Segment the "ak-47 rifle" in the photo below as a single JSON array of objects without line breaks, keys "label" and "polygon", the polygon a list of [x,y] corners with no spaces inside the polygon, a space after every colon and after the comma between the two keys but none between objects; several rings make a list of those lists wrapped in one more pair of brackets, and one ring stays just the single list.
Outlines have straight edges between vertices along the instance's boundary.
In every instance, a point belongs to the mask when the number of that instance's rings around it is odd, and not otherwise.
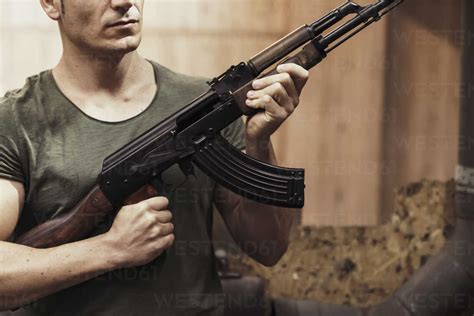
[{"label": "ak-47 rifle", "polygon": [[[267,68],[278,63],[295,63],[308,70],[323,60],[329,52],[400,4],[404,0],[380,0],[375,4],[364,6],[348,1],[312,24],[302,26],[247,61],[231,67],[228,71],[209,82],[210,89],[189,104],[105,159],[97,184],[70,212],[41,224],[20,236],[14,242],[38,248],[50,247],[82,239],[90,235],[96,224],[104,217],[125,204],[134,203],[156,195],[156,190],[150,184],[160,185],[160,174],[176,163],[185,175],[193,174],[193,164],[221,185],[247,198],[266,204],[292,208],[301,208],[304,203],[304,169],[283,168],[263,163],[244,154],[234,148],[220,135],[220,131],[243,115],[253,115],[257,111],[245,105],[246,96],[256,78],[268,76],[276,73],[276,68],[262,75]],[[330,29],[349,15],[355,16],[336,28]],[[287,56],[302,47],[292,58]]]}]

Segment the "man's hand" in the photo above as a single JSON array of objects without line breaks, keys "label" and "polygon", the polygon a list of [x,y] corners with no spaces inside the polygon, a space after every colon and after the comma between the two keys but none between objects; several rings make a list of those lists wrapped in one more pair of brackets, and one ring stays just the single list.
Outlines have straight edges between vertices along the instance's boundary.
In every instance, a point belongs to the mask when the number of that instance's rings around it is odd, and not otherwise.
[{"label": "man's hand", "polygon": [[[288,210],[254,202],[237,195],[221,186],[217,186],[215,203],[223,218],[232,236],[247,254],[259,262],[267,266],[274,266],[285,253],[289,243],[289,236],[295,213]],[[246,147],[245,151],[248,155],[265,162],[277,165],[277,161],[269,138],[291,114],[298,105],[300,93],[308,79],[308,71],[295,64],[284,64],[277,67],[278,74],[253,81],[253,90],[248,93],[247,106],[264,110],[248,118],[246,124]],[[251,241],[254,246],[250,252],[243,245]],[[269,242],[274,246],[272,251],[267,251]]]},{"label": "man's hand", "polygon": [[247,119],[246,128],[246,138],[247,142],[256,142],[268,140],[270,137],[279,127],[293,112],[299,103],[299,97],[301,92],[309,77],[309,72],[299,65],[293,64],[282,64],[277,67],[278,74],[256,80],[253,83],[254,90],[248,91],[246,105],[252,108],[264,110]]},{"label": "man's hand", "polygon": [[129,267],[142,265],[150,262],[162,253],[166,249],[171,246],[174,240],[174,235],[172,234],[174,227],[171,222],[172,214],[167,208],[169,201],[164,197],[154,197],[140,202],[136,204],[124,206],[118,213],[110,230],[106,234],[108,239],[112,244],[117,256],[119,266],[124,267]]},{"label": "man's hand", "polygon": [[[0,313],[5,310],[13,309],[100,275],[107,272],[122,268],[143,265],[153,260],[174,242],[172,214],[167,210],[168,200],[163,197],[155,197],[136,204],[123,207],[118,213],[111,228],[107,233],[78,241],[44,249],[38,249],[0,240]],[[24,199],[23,184],[0,180],[0,239],[7,239],[15,225]]]}]

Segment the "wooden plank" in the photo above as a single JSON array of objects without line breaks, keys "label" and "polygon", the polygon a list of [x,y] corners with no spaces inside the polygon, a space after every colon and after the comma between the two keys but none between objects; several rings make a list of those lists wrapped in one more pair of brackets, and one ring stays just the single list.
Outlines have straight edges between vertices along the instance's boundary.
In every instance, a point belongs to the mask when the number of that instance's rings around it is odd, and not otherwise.
[{"label": "wooden plank", "polygon": [[390,119],[384,123],[384,160],[393,164],[395,172],[389,177],[384,177],[382,197],[384,219],[389,216],[392,208],[395,188],[425,178],[440,180],[452,179],[457,157],[458,123],[460,68],[460,47],[463,35],[461,25],[462,10],[460,1],[438,0],[422,0],[407,2],[390,17],[389,38],[389,53],[393,62],[387,73],[386,100],[386,107],[391,114]]},{"label": "wooden plank", "polygon": [[286,26],[284,23],[287,19],[285,8],[288,0],[261,0],[257,1],[249,0],[156,0],[152,2],[146,2],[146,6],[144,16],[146,26],[151,29],[168,29],[175,30],[177,29],[217,31],[222,33],[231,34],[236,31],[243,31],[254,33],[273,31],[284,31]]},{"label": "wooden plank", "polygon": [[[379,206],[380,174],[383,168],[380,163],[381,145],[381,130],[383,109],[384,87],[385,40],[386,22],[381,21],[375,26],[362,33],[336,50],[321,64],[312,71],[312,77],[302,96],[301,105],[275,139],[278,153],[284,165],[305,167],[307,180],[306,194],[307,198],[302,219],[303,225],[373,225],[378,223]],[[290,5],[291,20],[289,25],[293,27],[315,19],[341,4],[341,1],[297,1]]]},{"label": "wooden plank", "polygon": [[14,32],[0,30],[2,47],[1,52],[2,58],[0,58],[0,92],[21,87],[25,83],[25,78],[55,66],[59,60],[62,51],[60,37],[56,29],[32,28],[15,28]]},{"label": "wooden plank", "polygon": [[251,0],[228,0],[224,1],[210,0],[184,0],[180,1],[161,0],[147,3],[145,22],[147,27],[144,31],[144,38],[140,50],[144,55],[156,60],[178,71],[192,75],[205,76],[214,76],[226,70],[231,64],[246,60],[279,38],[286,30],[285,0],[264,0],[256,2]]},{"label": "wooden plank", "polygon": [[9,1],[0,1],[0,93],[22,86],[26,77],[37,73],[56,64],[60,56],[61,46],[60,39],[56,24],[48,18],[37,1],[31,0],[19,1],[21,2]]},{"label": "wooden plank", "polygon": [[278,39],[280,36],[273,34],[265,34],[261,36],[243,36],[237,39],[226,33],[221,34],[217,33],[193,33],[183,32],[178,36],[171,36],[159,31],[147,31],[143,34],[147,37],[140,49],[143,55],[155,60],[176,71],[192,75],[208,77],[212,77],[224,72],[231,64],[235,64],[248,59],[262,48]]}]

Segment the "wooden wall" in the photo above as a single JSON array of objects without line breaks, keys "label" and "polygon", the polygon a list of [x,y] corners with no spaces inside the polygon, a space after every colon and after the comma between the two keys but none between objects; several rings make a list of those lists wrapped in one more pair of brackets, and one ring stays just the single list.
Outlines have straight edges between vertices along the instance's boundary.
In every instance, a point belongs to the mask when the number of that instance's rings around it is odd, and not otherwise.
[{"label": "wooden wall", "polygon": [[[457,158],[457,147],[460,62],[460,46],[464,37],[472,36],[461,32],[461,2],[445,0],[419,0],[405,2],[382,21],[374,25],[339,48],[320,66],[313,71],[313,77],[308,86],[303,99],[302,115],[293,120],[301,120],[299,124],[289,124],[284,131],[284,136],[278,139],[285,162],[293,163],[295,152],[300,153],[307,169],[309,199],[303,213],[303,223],[309,225],[367,225],[380,223],[386,220],[391,213],[394,203],[394,191],[399,187],[424,178],[443,180],[452,178]],[[329,7],[321,7],[318,1],[300,1],[293,11],[294,21],[310,15],[320,9],[327,10],[341,1],[324,1]],[[304,131],[313,131],[310,137],[303,137],[299,144],[292,143]]]},{"label": "wooden wall", "polygon": [[[380,160],[381,128],[383,109],[384,85],[384,68],[379,66],[386,56],[385,46],[386,20],[378,23],[331,53],[324,62],[312,71],[312,77],[304,94],[299,112],[285,128],[285,136],[279,139],[278,148],[286,164],[305,165],[307,172],[308,197],[302,220],[304,224],[321,225],[366,225],[378,223],[380,177],[381,167]],[[295,26],[319,16],[339,5],[342,1],[324,1],[324,6],[318,1],[302,1],[299,5],[292,3],[291,25]]]},{"label": "wooden wall", "polygon": [[464,40],[471,36],[462,32],[462,1],[430,0],[408,1],[389,18],[389,27],[387,35],[391,66],[387,69],[385,107],[390,116],[385,122],[383,130],[383,154],[385,163],[393,166],[393,173],[384,179],[382,188],[383,214],[388,215],[393,204],[393,189],[398,186],[424,178],[445,180],[452,178],[457,160],[459,101],[461,68],[461,46]]},{"label": "wooden wall", "polygon": [[[459,74],[459,48],[454,35],[459,30],[460,8],[457,1],[445,0],[410,0],[387,19],[382,20],[336,50],[320,65],[313,70],[311,78],[303,94],[301,104],[293,116],[274,136],[275,147],[282,165],[306,167],[307,197],[302,219],[304,225],[373,225],[379,223],[389,213],[395,186],[423,178],[450,179],[454,167],[457,126],[457,86]],[[343,2],[339,0],[146,0],[144,38],[140,50],[143,55],[183,73],[208,77],[221,73],[231,64],[248,58],[301,24],[310,22]],[[0,1],[0,55],[0,92],[20,86],[26,76],[54,66],[60,55],[60,43],[55,24],[47,19],[36,0],[15,1]],[[363,5],[372,1],[362,0]]]}]

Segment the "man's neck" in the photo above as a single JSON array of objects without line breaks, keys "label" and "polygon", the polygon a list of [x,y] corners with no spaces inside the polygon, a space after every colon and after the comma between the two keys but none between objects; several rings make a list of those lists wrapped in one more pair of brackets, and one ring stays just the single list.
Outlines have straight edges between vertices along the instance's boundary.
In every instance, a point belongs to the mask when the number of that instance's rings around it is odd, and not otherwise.
[{"label": "man's neck", "polygon": [[153,66],[136,52],[132,52],[117,58],[102,58],[95,56],[75,54],[73,59],[64,53],[59,63],[53,70],[53,76],[59,88],[68,99],[88,115],[99,120],[113,122],[126,120],[144,111],[151,103],[156,94],[157,89]]},{"label": "man's neck", "polygon": [[100,92],[109,94],[120,94],[126,90],[130,83],[140,82],[146,72],[146,67],[150,67],[147,61],[135,51],[124,55],[111,57],[106,57],[89,54],[75,54],[71,56],[65,53],[58,64],[53,70],[55,78],[67,83],[68,86],[73,86],[78,90],[84,93],[95,93]]}]

